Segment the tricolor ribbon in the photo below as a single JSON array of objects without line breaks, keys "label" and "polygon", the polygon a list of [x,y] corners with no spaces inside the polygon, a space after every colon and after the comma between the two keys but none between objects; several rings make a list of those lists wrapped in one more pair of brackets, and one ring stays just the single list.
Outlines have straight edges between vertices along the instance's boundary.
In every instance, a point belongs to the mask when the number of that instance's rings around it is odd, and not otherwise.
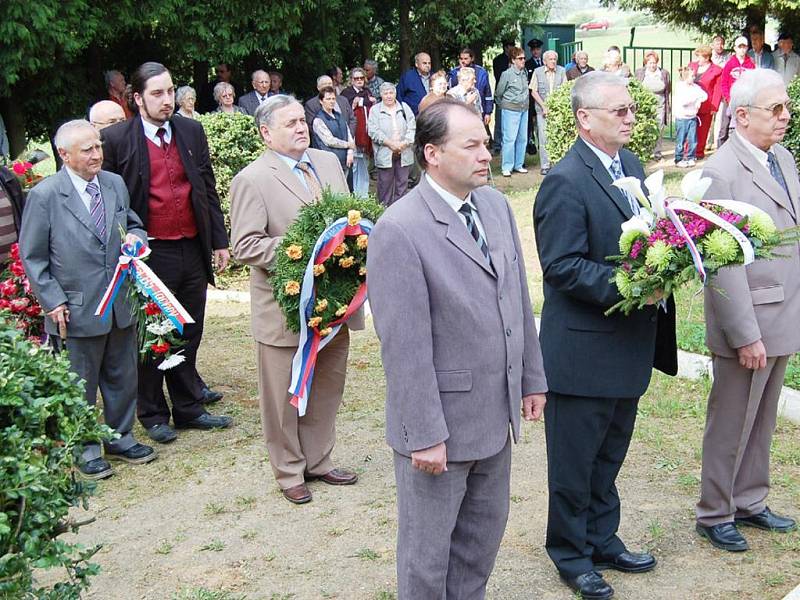
[{"label": "tricolor ribbon", "polygon": [[297,408],[299,417],[305,415],[318,354],[338,333],[342,324],[360,308],[367,296],[367,282],[362,283],[342,316],[327,324],[332,330],[328,335],[322,337],[318,327],[310,328],[307,323],[313,314],[316,296],[314,266],[325,262],[348,236],[369,235],[373,226],[372,222],[363,218],[355,225],[349,225],[347,217],[342,217],[330,225],[319,237],[308,261],[301,286],[299,311],[300,323],[300,336],[297,350],[292,361],[292,373],[289,391],[291,395],[290,403]]},{"label": "tricolor ribbon", "polygon": [[[701,281],[705,284],[707,276],[700,253],[691,237],[688,233],[675,210],[685,211],[700,217],[719,227],[731,235],[742,249],[744,258],[743,265],[750,265],[755,259],[753,246],[746,236],[733,224],[728,222],[712,211],[694,202],[681,199],[672,200],[668,199],[665,203],[666,214],[686,243]],[[744,216],[751,214],[754,207],[745,203],[729,200],[703,200],[703,202],[720,206]]]},{"label": "tricolor ribbon", "polygon": [[144,263],[144,259],[150,254],[151,250],[141,241],[137,241],[133,244],[122,243],[121,252],[113,277],[94,314],[104,319],[108,318],[112,312],[113,303],[126,278],[130,278],[137,286],[143,292],[158,305],[162,312],[175,326],[179,333],[183,334],[183,325],[189,323],[194,323],[193,318],[177,300],[167,287],[149,267]]}]

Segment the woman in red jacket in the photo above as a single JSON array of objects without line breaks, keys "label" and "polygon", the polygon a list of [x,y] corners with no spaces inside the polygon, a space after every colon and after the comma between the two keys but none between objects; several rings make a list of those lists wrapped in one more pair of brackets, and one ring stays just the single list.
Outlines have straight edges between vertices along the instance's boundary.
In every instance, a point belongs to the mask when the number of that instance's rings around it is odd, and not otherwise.
[{"label": "woman in red jacket", "polygon": [[722,74],[722,69],[711,61],[712,49],[707,45],[700,45],[695,51],[695,61],[690,63],[689,66],[695,74],[694,80],[706,93],[708,97],[698,110],[697,146],[696,159],[703,159],[711,124],[718,109],[721,97],[720,79]]}]

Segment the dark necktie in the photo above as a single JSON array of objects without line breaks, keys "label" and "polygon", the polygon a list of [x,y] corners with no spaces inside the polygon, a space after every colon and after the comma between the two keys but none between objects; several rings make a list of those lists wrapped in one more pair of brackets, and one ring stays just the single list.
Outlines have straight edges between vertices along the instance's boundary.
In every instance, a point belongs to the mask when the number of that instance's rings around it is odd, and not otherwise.
[{"label": "dark necktie", "polygon": [[164,153],[166,153],[168,148],[168,144],[165,139],[166,129],[162,127],[158,127],[156,134],[160,141],[160,146]]},{"label": "dark necktie", "polygon": [[[615,181],[624,177],[619,158],[614,158],[609,169],[613,179]],[[626,191],[620,190],[628,201],[634,215],[639,215],[639,208],[638,201],[630,196]]]},{"label": "dark necktie", "polygon": [[778,183],[789,196],[788,187],[786,183],[785,179],[775,157],[774,153],[770,151],[767,153],[768,157],[768,164],[770,172],[772,176]]},{"label": "dark necktie", "polygon": [[466,222],[466,226],[470,234],[474,239],[485,258],[490,262],[488,247],[478,228],[472,208],[467,202],[464,202],[458,211],[462,215],[465,217]]},{"label": "dark necktie", "polygon": [[91,196],[90,209],[90,215],[97,231],[100,237],[105,241],[106,232],[105,211],[99,187],[95,182],[89,182],[86,187],[86,192]]}]

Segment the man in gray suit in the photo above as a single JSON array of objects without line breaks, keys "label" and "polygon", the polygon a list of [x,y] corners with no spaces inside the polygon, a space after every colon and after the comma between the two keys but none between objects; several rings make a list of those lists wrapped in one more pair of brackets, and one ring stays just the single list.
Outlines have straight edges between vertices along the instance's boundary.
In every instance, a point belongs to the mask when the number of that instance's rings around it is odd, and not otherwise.
[{"label": "man in gray suit", "polygon": [[[110,282],[121,252],[120,229],[126,231],[125,242],[147,241],[140,218],[129,207],[129,198],[124,182],[118,175],[101,170],[103,152],[98,132],[88,121],[76,120],[63,124],[56,133],[55,143],[65,167],[32,189],[28,197],[23,217],[20,239],[21,256],[34,293],[47,314],[45,327],[48,334],[57,337],[65,330],[71,368],[85,383],[86,402],[95,405],[98,386],[103,394],[104,422],[121,437],[105,443],[107,457],[135,464],[150,462],[158,456],[151,447],[137,443],[132,434],[137,392],[137,346],[136,325],[124,287],[118,295],[108,320],[93,315]],[[114,473],[102,455],[99,444],[85,444],[79,469],[86,478],[102,479]]]},{"label": "man in gray suit", "polygon": [[788,86],[800,71],[800,56],[793,51],[793,35],[788,32],[784,32],[779,35],[777,44],[778,48],[773,53],[773,69],[777,71],[783,77],[784,83]]},{"label": "man in gray suit", "polygon": [[509,424],[515,441],[519,434],[521,403],[526,421],[541,418],[547,386],[528,290],[521,246],[511,209],[502,194],[486,186],[490,157],[486,145],[488,138],[481,117],[461,102],[446,98],[420,113],[415,140],[416,159],[425,173],[417,187],[389,208],[372,231],[368,260],[369,296],[387,380],[386,423],[388,443],[394,450],[398,511],[397,575],[399,599],[483,599],[504,530],[509,510],[510,450]]},{"label": "man in gray suit", "polygon": [[[698,533],[717,547],[730,551],[748,550],[747,542],[736,527],[742,525],[780,532],[795,530],[795,520],[773,514],[765,503],[769,489],[769,453],[780,394],[789,357],[800,349],[800,258],[797,243],[780,249],[783,258],[722,269],[705,290],[706,342],[713,355],[714,379],[709,397],[703,447],[701,494],[696,510]],[[744,73],[732,86],[730,108],[737,127],[730,139],[708,162],[702,173],[714,181],[705,196],[714,199],[732,199],[754,205],[771,216],[779,230],[800,225],[800,183],[792,154],[781,145],[790,117],[790,101],[781,75],[771,70],[751,70]]]}]

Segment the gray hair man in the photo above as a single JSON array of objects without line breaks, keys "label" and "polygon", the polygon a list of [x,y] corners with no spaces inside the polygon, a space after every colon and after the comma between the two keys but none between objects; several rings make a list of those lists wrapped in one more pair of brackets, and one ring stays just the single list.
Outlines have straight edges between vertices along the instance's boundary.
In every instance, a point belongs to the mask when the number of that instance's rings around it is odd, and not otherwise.
[{"label": "gray hair man", "polygon": [[482,117],[461,101],[445,97],[420,112],[414,148],[417,160],[425,172],[418,186],[387,209],[372,232],[367,268],[371,304],[387,382],[386,415],[387,441],[393,450],[398,510],[397,570],[398,600],[483,598],[507,522],[512,439],[519,440],[521,415],[530,420],[541,418],[547,388],[529,295],[521,245],[512,213],[504,195],[486,185],[491,156],[486,147],[488,139]]},{"label": "gray hair man", "polygon": [[103,100],[96,103],[90,108],[89,115],[89,122],[96,128],[98,132],[109,126],[126,120],[125,114],[121,106],[116,102],[109,100]]},{"label": "gray hair man", "polygon": [[[337,92],[336,98],[338,110],[341,112],[348,124],[351,133],[354,137],[356,129],[356,118],[350,100]],[[318,96],[316,95],[307,100],[305,104],[305,119],[309,128],[322,108],[321,102]],[[316,86],[319,93],[327,87],[334,87],[332,78],[327,75],[322,75],[317,78]]]},{"label": "gray hair man", "polygon": [[[132,433],[136,408],[138,355],[136,325],[127,296],[127,281],[115,300],[108,318],[97,318],[94,313],[111,281],[120,254],[121,242],[146,244],[147,237],[139,217],[130,209],[128,192],[121,176],[101,170],[103,150],[98,131],[86,120],[74,120],[63,124],[56,133],[55,144],[65,167],[30,190],[23,216],[20,240],[20,254],[33,291],[46,313],[45,330],[55,339],[66,339],[71,370],[85,381],[85,401],[95,406],[98,387],[103,395],[104,421],[120,438],[104,441],[106,458],[141,464],[154,460],[158,456],[152,448],[138,443]],[[101,479],[114,474],[111,466],[101,454],[101,444],[85,443],[78,467],[83,476],[90,479]]]},{"label": "gray hair man", "polygon": [[249,115],[254,115],[257,108],[268,100],[271,83],[270,75],[265,71],[260,69],[253,72],[251,78],[251,84],[253,88],[251,91],[241,96],[239,100],[239,106]]},{"label": "gray hair man", "polygon": [[541,174],[546,175],[550,168],[550,162],[546,147],[547,142],[546,131],[546,121],[548,113],[546,102],[555,90],[567,81],[566,71],[563,67],[557,64],[558,53],[552,50],[548,50],[542,54],[543,66],[536,68],[531,77],[529,87],[534,103],[536,113],[537,135]]},{"label": "gray hair man", "polygon": [[363,313],[355,314],[318,356],[316,370],[319,374],[311,390],[306,415],[301,417],[289,401],[292,360],[298,345],[298,336],[288,331],[285,318],[274,297],[270,282],[277,259],[276,251],[288,227],[295,219],[300,207],[318,200],[324,187],[335,193],[346,193],[348,189],[340,163],[335,154],[309,148],[309,132],[303,107],[293,96],[276,94],[256,110],[255,121],[268,150],[235,176],[231,185],[231,232],[233,253],[237,260],[250,266],[250,281],[252,330],[256,343],[262,428],[274,476],[285,498],[292,503],[301,504],[313,500],[307,482],[315,478],[332,485],[350,485],[358,480],[354,472],[334,467],[331,456],[335,441],[335,417],[343,395],[349,343],[349,329],[363,329]]},{"label": "gray hair man", "polygon": [[128,105],[126,94],[126,90],[127,84],[124,76],[119,70],[109,70],[104,73],[104,78],[105,84],[108,94],[108,99],[121,107],[127,119],[131,117],[132,113]]},{"label": "gray hair man", "polygon": [[[746,551],[749,545],[737,526],[748,526],[782,533],[796,529],[795,520],[772,513],[766,503],[769,487],[769,463],[771,438],[775,427],[778,402],[789,358],[800,349],[800,329],[790,325],[800,321],[800,260],[797,243],[781,249],[783,260],[757,260],[749,265],[723,268],[705,290],[706,342],[712,353],[714,376],[709,396],[703,446],[700,500],[696,506],[697,532],[717,547],[729,551]],[[731,87],[730,109],[737,126],[726,144],[709,159],[702,173],[713,181],[705,197],[717,199],[731,199],[749,204],[769,214],[779,230],[800,225],[800,185],[793,155],[780,144],[791,118],[791,104],[782,75],[767,69],[745,71]]]},{"label": "gray hair man", "polygon": [[564,582],[584,598],[607,600],[614,591],[597,571],[607,568],[636,574],[654,569],[657,560],[649,553],[630,553],[617,534],[620,521],[620,500],[615,481],[624,461],[634,427],[639,397],[647,390],[654,367],[674,376],[677,371],[674,302],[665,303],[666,312],[655,307],[661,296],[650,297],[648,306],[627,316],[619,313],[609,317],[604,313],[622,297],[613,281],[613,265],[606,257],[620,253],[617,244],[622,224],[639,212],[637,201],[611,184],[624,175],[644,180],[644,171],[637,157],[623,147],[630,141],[636,109],[624,79],[613,74],[593,71],[576,79],[571,97],[579,138],[545,178],[534,203],[534,223],[537,248],[544,275],[544,299],[540,336],[549,389],[545,413],[549,499],[545,548]]},{"label": "gray hair man", "polygon": [[415,116],[417,116],[419,104],[422,99],[430,90],[430,82],[431,60],[430,55],[424,52],[420,52],[414,56],[414,67],[403,73],[397,86],[397,97],[399,101],[407,103],[412,110]]},{"label": "gray hair man", "polygon": [[366,81],[366,85],[369,90],[371,95],[375,98],[379,98],[380,94],[379,90],[380,86],[384,81],[378,74],[378,63],[373,59],[366,59],[364,62],[364,69],[367,80]]}]

